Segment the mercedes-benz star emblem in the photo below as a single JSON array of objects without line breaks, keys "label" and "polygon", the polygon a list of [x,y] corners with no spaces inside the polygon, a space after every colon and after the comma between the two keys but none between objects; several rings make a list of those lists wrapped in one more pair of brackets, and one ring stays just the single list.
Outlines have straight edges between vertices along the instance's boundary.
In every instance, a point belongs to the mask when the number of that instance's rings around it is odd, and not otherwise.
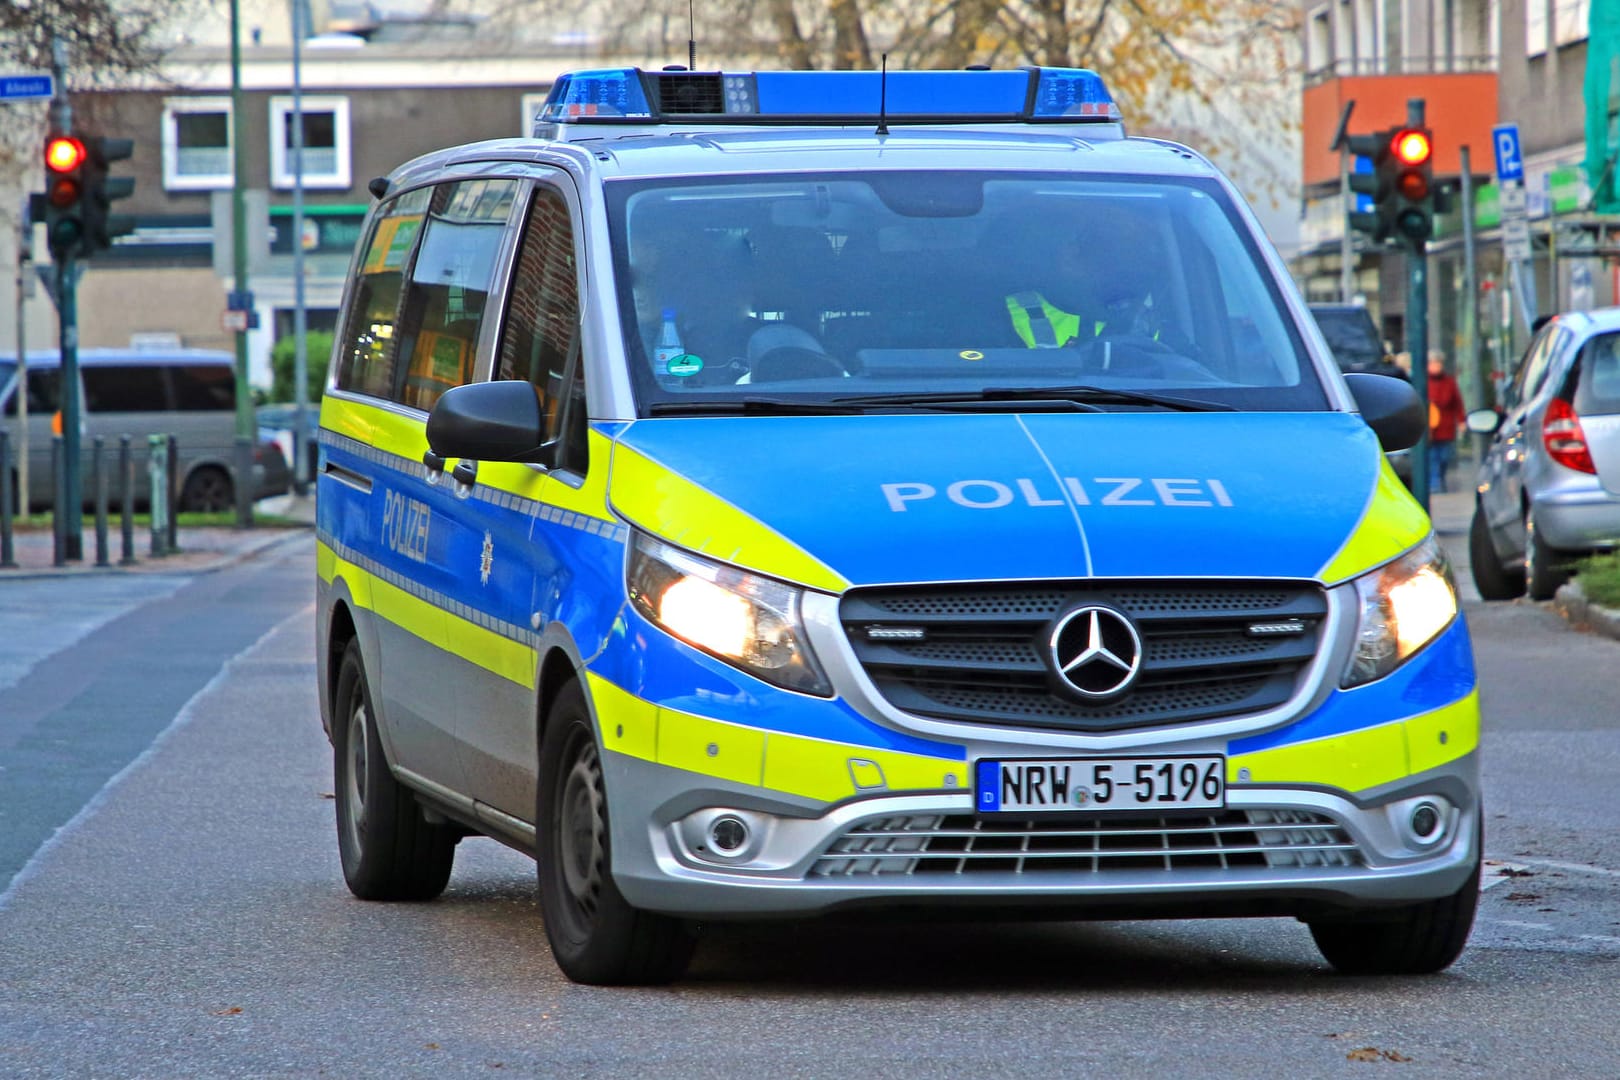
[{"label": "mercedes-benz star emblem", "polygon": [[1121,612],[1111,607],[1099,605],[1086,605],[1072,609],[1061,617],[1053,627],[1049,644],[1054,671],[1067,687],[1084,698],[1095,701],[1117,696],[1129,688],[1140,672],[1143,650],[1140,636],[1131,621]]}]

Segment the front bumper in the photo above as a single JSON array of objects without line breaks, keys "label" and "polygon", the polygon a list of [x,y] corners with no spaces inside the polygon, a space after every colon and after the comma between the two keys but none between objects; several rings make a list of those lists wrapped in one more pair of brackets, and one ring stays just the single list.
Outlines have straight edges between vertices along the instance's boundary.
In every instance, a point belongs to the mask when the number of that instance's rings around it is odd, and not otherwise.
[{"label": "front bumper", "polygon": [[[1030,831],[980,833],[989,843],[977,857],[961,834],[975,830],[968,791],[870,795],[822,807],[611,752],[604,757],[611,800],[615,881],[632,906],[686,917],[733,918],[814,915],[852,907],[1061,906],[1070,914],[1323,914],[1397,905],[1448,895],[1464,885],[1479,857],[1476,753],[1358,797],[1311,787],[1232,785],[1225,816],[1163,819],[1157,828],[1127,826],[1131,836],[1097,839],[1093,822],[1040,820]],[[704,824],[724,812],[749,823],[751,840],[730,859],[704,847]],[[1419,800],[1441,806],[1446,825],[1428,844],[1414,844],[1400,823]]]}]

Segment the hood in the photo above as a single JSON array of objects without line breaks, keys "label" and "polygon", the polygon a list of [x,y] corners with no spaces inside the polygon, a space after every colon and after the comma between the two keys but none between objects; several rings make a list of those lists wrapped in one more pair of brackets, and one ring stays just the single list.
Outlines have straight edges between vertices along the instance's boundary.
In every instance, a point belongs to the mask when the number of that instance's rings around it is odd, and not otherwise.
[{"label": "hood", "polygon": [[617,435],[610,492],[615,509],[638,526],[677,544],[812,587],[943,581],[1145,576],[1318,577],[1350,540],[1378,490],[1382,464],[1377,438],[1356,415],[1320,413],[1208,413],[952,414],[659,419],[634,422]]}]

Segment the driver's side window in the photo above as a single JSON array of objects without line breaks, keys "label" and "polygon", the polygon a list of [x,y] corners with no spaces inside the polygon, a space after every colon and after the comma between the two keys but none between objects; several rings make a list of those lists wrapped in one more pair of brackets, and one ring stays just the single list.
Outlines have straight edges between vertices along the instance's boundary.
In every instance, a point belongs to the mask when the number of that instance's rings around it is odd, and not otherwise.
[{"label": "driver's side window", "polygon": [[495,378],[525,380],[537,387],[545,420],[547,441],[566,435],[557,466],[584,473],[586,465],[585,408],[583,366],[580,361],[579,290],[570,206],[559,191],[545,184],[536,184],[511,278],[507,311],[500,342]]}]

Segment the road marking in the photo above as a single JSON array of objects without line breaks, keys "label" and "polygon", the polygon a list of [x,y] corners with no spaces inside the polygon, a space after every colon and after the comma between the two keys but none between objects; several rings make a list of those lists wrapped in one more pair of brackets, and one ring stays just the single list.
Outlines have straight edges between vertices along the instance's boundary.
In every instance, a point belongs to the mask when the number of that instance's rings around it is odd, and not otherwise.
[{"label": "road marking", "polygon": [[38,873],[45,858],[96,814],[125,779],[154,757],[167,741],[191,722],[194,706],[229,678],[237,664],[264,645],[269,639],[294,623],[309,619],[315,607],[311,603],[276,624],[240,653],[227,659],[216,674],[185,703],[166,727],[155,736],[150,744],[107,781],[70,820],[62,825],[39,847],[0,893],[0,914],[5,911],[17,889]]},{"label": "road marking", "polygon": [[1493,858],[1486,858],[1484,868],[1489,874],[1483,874],[1480,887],[1482,892],[1505,882],[1513,880],[1520,876],[1529,876],[1532,872],[1524,864]]},{"label": "road marking", "polygon": [[1560,870],[1577,873],[1615,878],[1620,878],[1620,871],[1591,864],[1553,860],[1525,859],[1520,863],[1502,863],[1503,866],[1512,866],[1518,869],[1530,867]]},{"label": "road marking", "polygon": [[1612,946],[1620,946],[1620,937],[1595,934],[1566,934],[1547,924],[1518,920],[1492,918],[1484,921],[1497,925],[1544,933],[1570,940],[1588,942]]}]

